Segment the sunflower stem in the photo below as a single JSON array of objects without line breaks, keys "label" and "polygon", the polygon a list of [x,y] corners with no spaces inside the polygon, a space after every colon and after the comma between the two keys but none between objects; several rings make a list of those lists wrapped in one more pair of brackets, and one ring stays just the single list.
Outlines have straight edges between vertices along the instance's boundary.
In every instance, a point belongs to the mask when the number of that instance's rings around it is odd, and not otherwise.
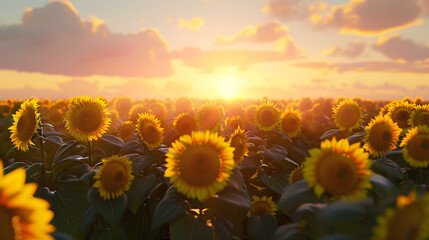
[{"label": "sunflower stem", "polygon": [[41,185],[44,186],[45,186],[45,154],[44,150],[43,133],[43,128],[42,121],[39,121],[39,126],[38,131],[40,147],[41,161],[42,164],[41,169]]},{"label": "sunflower stem", "polygon": [[89,164],[91,165],[93,164],[92,149],[92,141],[88,141],[88,152]]}]

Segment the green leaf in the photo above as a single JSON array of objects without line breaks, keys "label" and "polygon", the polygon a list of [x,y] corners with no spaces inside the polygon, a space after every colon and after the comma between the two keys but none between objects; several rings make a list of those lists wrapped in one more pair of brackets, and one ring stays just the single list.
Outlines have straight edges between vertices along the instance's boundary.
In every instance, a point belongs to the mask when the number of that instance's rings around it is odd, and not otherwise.
[{"label": "green leaf", "polygon": [[170,230],[171,234],[171,239],[178,240],[203,240],[208,239],[212,240],[213,238],[212,228],[208,227],[205,220],[201,218],[197,218],[195,219],[193,215],[186,215],[172,222]]},{"label": "green leaf", "polygon": [[11,148],[10,148],[6,154],[5,153],[4,159],[9,159],[7,158],[19,149],[15,146]]},{"label": "green leaf", "polygon": [[274,173],[270,175],[263,171],[258,172],[258,179],[268,187],[274,191],[280,194],[282,194],[284,189],[287,185],[288,183],[288,175],[284,173]]},{"label": "green leaf", "polygon": [[292,142],[291,138],[286,134],[276,129],[274,129],[274,133],[275,132],[283,138],[287,140],[288,142]]},{"label": "green leaf", "polygon": [[277,220],[273,215],[267,214],[263,214],[265,215],[257,216],[251,216],[248,221],[247,226],[248,234],[250,239],[253,240],[261,240],[270,239],[273,234],[276,230],[278,226]]},{"label": "green leaf", "polygon": [[319,218],[323,221],[334,223],[343,223],[351,221],[358,221],[365,218],[370,210],[370,206],[375,203],[370,199],[363,199],[365,200],[353,201],[340,201],[334,202],[321,209],[319,214]]},{"label": "green leaf", "polygon": [[98,212],[93,207],[89,207],[86,211],[82,219],[83,219],[81,224],[80,227],[81,232],[84,236],[90,229],[92,224],[98,215]]},{"label": "green leaf", "polygon": [[109,228],[101,229],[100,229],[96,231],[91,235],[90,240],[122,240],[129,239],[128,235],[127,234],[122,227],[115,225]]},{"label": "green leaf", "polygon": [[220,217],[216,217],[212,219],[212,222],[216,237],[218,237],[215,239],[222,240],[230,240],[232,237],[233,230],[233,226],[231,223],[231,222],[224,218]]},{"label": "green leaf", "polygon": [[285,160],[287,156],[287,150],[283,147],[279,145],[275,145],[271,147],[268,150],[264,145],[260,145],[262,146],[259,146],[259,150],[268,157],[272,160],[281,161]]},{"label": "green leaf", "polygon": [[132,167],[133,171],[138,172],[139,172],[143,171],[153,163],[154,159],[154,157],[153,156],[148,154],[144,155],[142,155],[134,153],[135,154],[130,154],[122,156],[124,157],[128,157],[129,159],[132,163]]},{"label": "green leaf", "polygon": [[125,144],[125,143],[121,138],[111,135],[105,134],[99,139],[102,141],[109,144],[110,145],[115,147],[122,148]]},{"label": "green leaf", "polygon": [[291,217],[293,216],[297,208],[301,205],[305,203],[313,203],[317,202],[317,198],[314,194],[312,188],[310,188],[305,180],[301,180],[288,186],[284,191],[278,203],[278,208],[284,211]]},{"label": "green leaf", "polygon": [[122,216],[126,208],[127,198],[125,194],[122,195],[116,199],[104,200],[100,195],[96,188],[91,187],[88,193],[88,201],[91,207],[92,207],[107,220],[112,224],[118,223]]},{"label": "green leaf", "polygon": [[80,233],[80,227],[84,213],[88,206],[88,203],[86,198],[86,194],[89,188],[89,184],[84,182],[72,182],[63,184],[59,190],[55,191],[51,191],[45,187],[41,188],[38,192],[38,196],[46,200],[50,203],[51,209],[55,215],[51,223],[56,227],[56,230],[67,234],[75,238],[76,240],[83,239]]},{"label": "green leaf", "polygon": [[382,199],[386,198],[390,196],[397,195],[399,191],[399,190],[391,181],[384,177],[378,174],[374,174],[370,179],[370,182],[372,186],[371,192],[372,190],[378,197]]},{"label": "green leaf", "polygon": [[352,135],[353,136],[348,137],[349,144],[352,144],[357,143],[362,141],[366,134],[366,132],[358,132]]},{"label": "green leaf", "polygon": [[27,167],[29,165],[24,162],[14,162],[14,163],[7,165],[9,166],[4,167],[3,172],[4,170],[4,174],[8,174],[8,173],[12,172],[12,171],[22,167],[23,168]]},{"label": "green leaf", "polygon": [[289,224],[280,226],[274,233],[271,239],[272,240],[306,240],[310,239],[308,235],[304,232],[304,230],[300,228],[299,223],[291,223]]},{"label": "green leaf", "polygon": [[371,169],[375,172],[386,177],[390,180],[396,182],[404,179],[403,178],[402,170],[399,165],[395,162],[389,159],[385,158],[381,158],[381,159],[374,160],[371,166]]},{"label": "green leaf", "polygon": [[321,140],[329,139],[333,137],[342,131],[339,129],[332,129],[327,131],[320,137],[320,141]]},{"label": "green leaf", "polygon": [[325,236],[321,238],[317,239],[320,240],[352,240],[357,239],[349,235],[345,234],[333,234],[331,235]]},{"label": "green leaf", "polygon": [[159,203],[155,209],[152,224],[152,229],[155,229],[165,224],[182,215],[184,215],[186,210],[189,209],[189,206],[186,199],[182,194],[178,193],[175,188],[171,187],[167,192],[163,199]]},{"label": "green leaf", "polygon": [[50,142],[60,146],[64,144],[64,143],[61,137],[57,136],[46,136],[48,137],[44,137],[43,139]]},{"label": "green leaf", "polygon": [[232,187],[231,187],[226,186],[223,190],[219,192],[216,196],[219,200],[234,204],[238,206],[242,207],[246,209],[250,209],[251,207],[251,202],[250,198],[245,190],[238,190]]},{"label": "green leaf", "polygon": [[73,240],[75,239],[70,236],[61,232],[56,231],[56,232],[51,233],[51,236],[54,237],[55,240]]},{"label": "green leaf", "polygon": [[138,176],[134,178],[130,187],[130,189],[127,193],[128,199],[128,208],[135,214],[140,206],[145,200],[146,199],[148,194],[152,189],[155,186],[156,176],[155,176],[151,174],[147,176]]},{"label": "green leaf", "polygon": [[53,179],[56,179],[58,175],[60,175],[65,169],[70,167],[71,165],[78,164],[85,164],[88,157],[84,157],[77,155],[73,155],[54,163],[52,167],[53,173]]},{"label": "green leaf", "polygon": [[74,151],[75,150],[74,148],[80,143],[76,141],[69,141],[60,146],[57,150],[54,157],[54,162],[56,162],[62,159],[68,154]]},{"label": "green leaf", "polygon": [[233,170],[232,175],[231,175],[229,180],[229,184],[238,190],[241,190],[244,186],[244,179],[242,174],[238,168],[236,166]]},{"label": "green leaf", "polygon": [[33,165],[27,167],[26,170],[26,175],[27,179],[31,177],[36,174],[42,170],[43,163],[36,163],[32,164]]},{"label": "green leaf", "polygon": [[121,153],[126,154],[135,153],[142,154],[144,153],[144,149],[145,147],[144,143],[137,141],[129,141],[123,145],[120,151]]}]

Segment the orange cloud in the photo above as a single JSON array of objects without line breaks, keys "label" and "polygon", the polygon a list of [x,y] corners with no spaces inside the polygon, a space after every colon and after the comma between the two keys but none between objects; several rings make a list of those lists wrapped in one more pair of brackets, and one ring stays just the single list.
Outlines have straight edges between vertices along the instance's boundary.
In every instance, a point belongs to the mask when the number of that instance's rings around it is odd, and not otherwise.
[{"label": "orange cloud", "polygon": [[231,37],[217,37],[215,43],[219,45],[225,45],[239,43],[264,43],[273,42],[278,40],[284,36],[289,32],[289,28],[287,26],[283,26],[277,21],[273,21],[264,24],[260,24],[255,26],[249,26],[239,31],[238,33]]},{"label": "orange cloud", "polygon": [[421,0],[420,3],[422,10],[423,17],[424,16],[429,16],[429,0]]},{"label": "orange cloud", "polygon": [[0,26],[0,69],[9,69],[19,71],[78,76],[103,75],[129,77],[160,77],[172,75],[173,71],[168,53],[167,44],[156,29],[144,29],[134,34],[118,34],[110,32],[104,21],[91,16],[89,20],[81,19],[74,7],[68,2],[50,2],[43,7],[30,9],[25,11],[20,24]]},{"label": "orange cloud", "polygon": [[350,43],[343,48],[341,48],[337,46],[333,46],[331,49],[324,51],[324,55],[330,56],[331,57],[340,56],[344,56],[350,58],[355,58],[361,55],[365,49],[366,45],[365,43],[359,40],[355,40],[354,42]]},{"label": "orange cloud", "polygon": [[327,9],[328,6],[329,5],[323,2],[318,2],[312,5],[309,1],[297,0],[265,0],[265,5],[261,12],[269,14],[279,19],[285,20],[298,19],[303,20],[309,18],[311,15],[323,12]]},{"label": "orange cloud", "polygon": [[179,17],[178,26],[180,28],[185,28],[191,31],[197,31],[205,24],[205,20],[203,18],[199,17],[197,17],[187,20],[180,18]]},{"label": "orange cloud", "polygon": [[418,44],[413,41],[409,39],[405,39],[401,38],[399,34],[393,34],[395,35],[386,36],[379,38],[376,43],[373,47],[373,49],[381,53],[385,56],[393,60],[410,62],[421,61],[428,59],[429,61],[429,45]]},{"label": "orange cloud", "polygon": [[340,33],[346,34],[367,35],[379,35],[388,32],[405,28],[422,23],[422,21],[419,17],[421,13],[421,8],[416,0],[379,0],[375,1],[371,0],[352,0],[348,3],[332,7],[330,12],[325,18],[317,14],[310,19],[314,25],[320,28],[329,27],[335,27],[340,29]]}]

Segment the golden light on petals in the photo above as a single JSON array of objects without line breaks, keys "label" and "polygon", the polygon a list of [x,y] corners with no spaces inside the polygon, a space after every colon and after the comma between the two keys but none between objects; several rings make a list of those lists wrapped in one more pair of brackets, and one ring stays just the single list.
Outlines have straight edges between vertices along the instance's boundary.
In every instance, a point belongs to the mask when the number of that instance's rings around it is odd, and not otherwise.
[{"label": "golden light on petals", "polygon": [[239,129],[244,129],[244,122],[240,116],[231,116],[226,119],[226,126],[232,128],[232,129],[236,129],[241,128]]},{"label": "golden light on petals", "polygon": [[272,197],[262,196],[264,197],[260,198],[257,196],[253,196],[251,204],[252,204],[252,208],[248,211],[247,216],[249,217],[253,215],[254,216],[261,216],[265,214],[269,214],[274,216],[276,211],[277,211],[277,207],[275,203],[272,201]]},{"label": "golden light on petals", "polygon": [[303,165],[301,165],[293,170],[289,175],[289,176],[288,180],[290,184],[293,184],[300,180],[303,180]]},{"label": "golden light on petals", "polygon": [[31,239],[36,240],[53,240],[54,238],[50,236],[50,233],[54,231],[54,227],[50,223],[54,215],[52,211],[49,210],[49,203],[45,200],[34,197],[33,196],[38,186],[34,183],[25,184],[25,170],[21,168],[13,171],[3,176],[3,163],[0,159],[0,239],[5,240]]},{"label": "golden light on petals", "polygon": [[333,115],[332,117],[334,120],[335,125],[341,130],[345,130],[350,131],[354,129],[359,128],[360,124],[364,121],[363,116],[363,110],[356,101],[355,101],[351,99],[345,99],[340,102],[333,110]]},{"label": "golden light on petals", "polygon": [[281,122],[279,126],[279,130],[285,133],[290,137],[292,138],[296,137],[300,130],[301,130],[302,124],[302,113],[298,110],[296,110],[292,108],[287,108],[281,115]]},{"label": "golden light on petals", "polygon": [[140,114],[149,113],[150,111],[150,110],[144,103],[140,103],[132,106],[129,112],[129,120],[135,122]]},{"label": "golden light on petals", "polygon": [[254,125],[256,125],[255,118],[255,112],[257,105],[251,104],[253,105],[250,105],[245,108],[245,112],[246,120],[247,120],[249,124]]},{"label": "golden light on petals", "polygon": [[254,118],[256,123],[260,130],[266,131],[270,131],[277,127],[280,123],[280,111],[274,104],[274,103],[268,101],[268,102],[261,103],[261,104],[256,107],[255,112],[255,116]]},{"label": "golden light on petals", "polygon": [[126,122],[122,123],[118,130],[118,131],[117,135],[125,142],[127,142],[131,136],[135,133],[135,124],[131,121],[124,121]]},{"label": "golden light on petals", "polygon": [[429,127],[421,125],[408,131],[405,137],[402,141],[400,146],[403,147],[402,151],[405,161],[409,163],[412,167],[425,167],[429,166]]},{"label": "golden light on petals", "polygon": [[163,142],[164,138],[163,133],[164,135],[164,129],[160,126],[160,122],[159,121],[154,115],[146,113],[142,114],[140,114],[137,120],[136,129],[138,135],[143,142],[150,148],[156,148],[160,147]]},{"label": "golden light on petals", "polygon": [[231,136],[228,142],[231,146],[231,147],[235,148],[234,152],[234,159],[235,165],[239,165],[243,161],[245,156],[248,156],[248,151],[249,153],[248,146],[247,137],[244,133],[244,130],[240,129],[240,127],[239,126]]},{"label": "golden light on petals", "polygon": [[106,107],[106,102],[98,97],[94,99],[90,96],[74,97],[72,101],[68,106],[69,110],[65,113],[65,117],[64,119],[66,123],[65,127],[70,133],[73,137],[80,141],[85,142],[89,141],[96,140],[104,134],[108,129],[110,125],[111,121],[108,115],[110,115],[110,111]]},{"label": "golden light on petals", "polygon": [[106,200],[111,199],[115,199],[121,196],[125,191],[129,190],[131,183],[134,178],[131,167],[132,163],[127,157],[119,157],[115,155],[106,159],[102,159],[102,165],[99,170],[94,177],[96,181],[93,186],[98,189],[101,197]]},{"label": "golden light on petals", "polygon": [[369,168],[371,163],[368,159],[368,153],[365,153],[358,143],[350,145],[347,139],[342,139],[337,141],[334,137],[332,141],[327,140],[321,143],[321,149],[316,148],[309,151],[310,157],[306,158],[304,165],[303,174],[304,178],[310,187],[314,187],[315,194],[320,197],[325,191],[340,199],[357,199],[366,197],[367,188],[372,188],[369,179],[373,173]]},{"label": "golden light on petals", "polygon": [[412,112],[414,110],[415,106],[414,104],[410,103],[407,101],[397,101],[389,106],[386,116],[390,117],[393,121],[393,122],[397,123],[400,128],[404,130],[405,130],[410,127],[409,123],[408,122]]},{"label": "golden light on petals", "polygon": [[11,133],[10,138],[12,142],[19,150],[26,151],[29,149],[29,144],[34,145],[31,139],[37,130],[40,119],[40,115],[37,111],[38,105],[36,99],[29,99],[22,103],[20,109],[16,113],[12,115],[14,120],[13,124],[9,129]]},{"label": "golden light on petals", "polygon": [[180,113],[174,120],[173,125],[176,132],[179,136],[187,134],[191,134],[191,132],[196,130],[197,127],[195,121],[194,117],[192,116],[188,113]]},{"label": "golden light on petals", "polygon": [[234,163],[233,154],[234,148],[227,143],[224,138],[220,136],[215,132],[205,131],[207,132],[193,132],[189,135],[180,136],[179,140],[175,141],[167,154],[165,177],[169,178],[170,183],[174,184],[178,191],[190,198],[196,198],[201,201],[208,196],[215,194],[220,191],[226,186],[230,176],[234,167]]},{"label": "golden light on petals", "polygon": [[195,120],[197,125],[200,130],[204,130],[217,131],[221,128],[222,121],[224,117],[225,113],[224,114],[224,109],[221,105],[217,105],[213,103],[208,103],[201,105],[198,109],[195,116]]},{"label": "golden light on petals", "polygon": [[410,127],[415,127],[419,125],[424,125],[429,127],[429,105],[421,105],[417,106],[416,106],[412,112],[408,120],[408,123]]},{"label": "golden light on petals", "polygon": [[396,145],[399,140],[399,136],[402,130],[390,118],[381,116],[376,116],[369,124],[366,128],[366,132],[364,148],[366,150],[376,157],[380,157],[393,150],[396,149]]}]

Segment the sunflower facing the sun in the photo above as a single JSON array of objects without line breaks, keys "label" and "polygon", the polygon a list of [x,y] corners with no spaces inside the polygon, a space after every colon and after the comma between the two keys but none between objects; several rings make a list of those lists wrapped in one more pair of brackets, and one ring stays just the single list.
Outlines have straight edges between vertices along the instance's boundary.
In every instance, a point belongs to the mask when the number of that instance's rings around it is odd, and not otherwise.
[{"label": "sunflower facing the sun", "polygon": [[73,137],[80,141],[85,142],[96,140],[104,134],[108,129],[112,120],[107,116],[111,113],[106,107],[106,102],[98,97],[94,99],[90,96],[74,97],[72,101],[68,106],[69,110],[65,114],[64,119],[66,123],[65,127],[70,133]]},{"label": "sunflower facing the sun", "polygon": [[195,121],[199,129],[202,130],[216,131],[220,130],[222,123],[222,121],[225,115],[224,109],[222,105],[217,105],[213,103],[208,103],[201,105],[198,109],[195,116]]},{"label": "sunflower facing the sun", "polygon": [[179,136],[187,134],[191,134],[191,132],[196,130],[196,125],[194,117],[188,113],[184,112],[186,113],[182,113],[175,117],[175,118],[173,122],[173,126],[175,131]]},{"label": "sunflower facing the sun", "polygon": [[281,131],[285,133],[290,137],[292,138],[296,137],[300,130],[301,130],[302,122],[302,113],[298,110],[296,110],[292,108],[288,108],[282,113],[281,118],[281,122],[279,126],[280,130]]},{"label": "sunflower facing the sun", "polygon": [[261,130],[266,131],[270,131],[274,129],[279,125],[281,121],[280,116],[280,110],[276,107],[274,103],[267,101],[269,102],[264,102],[257,106],[255,110],[255,114],[254,118],[255,122],[259,128]]},{"label": "sunflower facing the sun", "polygon": [[410,127],[409,120],[413,110],[415,109],[415,104],[410,103],[407,101],[401,100],[403,101],[398,101],[390,105],[387,112],[386,116],[390,117],[393,121],[393,122],[397,123],[400,128],[404,131]]},{"label": "sunflower facing the sun", "polygon": [[364,140],[365,142],[363,148],[369,152],[376,157],[380,157],[393,150],[396,149],[396,145],[399,140],[399,136],[402,130],[390,118],[381,116],[376,116],[369,124],[366,128],[366,135]]},{"label": "sunflower facing the sun", "polygon": [[23,168],[17,169],[5,175],[3,171],[3,163],[0,159],[0,239],[5,240],[31,239],[34,240],[51,240],[55,239],[49,234],[54,231],[54,227],[50,223],[54,216],[53,212],[49,210],[49,203],[45,200],[34,197],[33,196],[38,186],[34,183],[29,183],[25,184],[26,173]]},{"label": "sunflower facing the sun", "polygon": [[272,197],[262,196],[264,197],[260,198],[257,196],[253,196],[252,203],[251,201],[252,207],[248,212],[247,215],[249,217],[253,215],[254,216],[261,216],[265,214],[269,214],[274,216],[276,214],[277,208],[276,204],[272,201]]},{"label": "sunflower facing the sun", "polygon": [[37,111],[38,105],[35,99],[30,100],[30,99],[22,103],[20,109],[16,113],[12,115],[14,122],[12,126],[8,128],[11,132],[10,138],[12,142],[19,150],[26,151],[29,149],[29,144],[34,145],[31,139],[36,132],[38,127],[40,115]]},{"label": "sunflower facing the sun", "polygon": [[182,136],[172,144],[172,147],[166,155],[166,166],[165,177],[169,177],[169,181],[176,187],[178,191],[190,198],[196,198],[201,201],[208,196],[215,194],[220,191],[226,186],[230,176],[234,167],[234,161],[233,154],[234,148],[224,141],[224,137],[220,136],[215,132],[205,131],[207,132],[194,132],[190,135],[186,135]]},{"label": "sunflower facing the sun", "polygon": [[412,167],[425,167],[429,166],[429,127],[422,125],[420,125],[408,131],[408,132],[399,146],[403,147],[402,151],[405,161],[409,163]]},{"label": "sunflower facing the sun", "polygon": [[411,128],[415,127],[419,125],[424,125],[429,127],[429,105],[418,105],[420,106],[416,106],[415,108],[412,112],[408,120],[408,123]]},{"label": "sunflower facing the sun", "polygon": [[328,192],[338,199],[357,199],[366,197],[367,189],[372,187],[369,179],[372,175],[372,172],[369,168],[371,163],[368,159],[368,154],[360,147],[360,143],[349,145],[348,139],[342,139],[338,141],[333,137],[332,141],[326,140],[321,143],[321,148],[314,148],[309,151],[310,155],[304,162],[303,175],[309,186],[314,188],[315,194],[320,198],[324,192]]},{"label": "sunflower facing the sun", "polygon": [[349,99],[344,99],[333,109],[333,113],[332,117],[336,126],[341,130],[346,131],[351,131],[359,127],[364,120],[363,114],[363,110],[355,100]]},{"label": "sunflower facing the sun", "polygon": [[125,191],[129,190],[131,183],[134,178],[131,167],[132,163],[127,157],[119,157],[115,155],[110,157],[106,159],[102,159],[103,164],[98,171],[94,177],[96,181],[93,186],[98,189],[99,194],[104,200],[115,199],[121,196]]},{"label": "sunflower facing the sun", "polygon": [[235,148],[234,153],[233,151],[235,165],[239,165],[244,159],[245,156],[248,156],[248,152],[249,152],[248,148],[248,144],[247,137],[244,133],[244,130],[240,129],[240,127],[239,126],[231,136],[228,142],[231,146],[231,147]]},{"label": "sunflower facing the sun", "polygon": [[136,129],[138,135],[143,142],[150,148],[156,148],[160,147],[163,142],[164,138],[163,134],[164,130],[161,126],[159,121],[154,115],[146,113],[139,115],[137,120]]}]

